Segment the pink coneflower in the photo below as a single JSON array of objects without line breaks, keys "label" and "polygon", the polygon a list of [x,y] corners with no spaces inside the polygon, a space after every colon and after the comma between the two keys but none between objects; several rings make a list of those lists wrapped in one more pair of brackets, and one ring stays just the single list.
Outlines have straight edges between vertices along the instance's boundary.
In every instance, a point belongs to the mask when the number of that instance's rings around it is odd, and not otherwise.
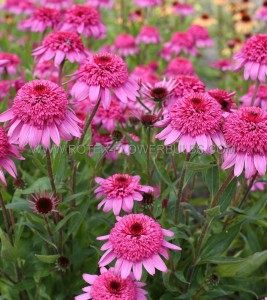
[{"label": "pink coneflower", "polygon": [[[263,110],[267,111],[267,85],[265,84],[261,84],[257,92],[254,103],[254,106],[258,106],[262,108]],[[251,104],[255,89],[255,85],[254,85],[250,87],[248,93],[240,98],[239,100],[243,105],[244,106],[250,106]]]},{"label": "pink coneflower", "polygon": [[12,85],[12,80],[3,80],[5,81],[0,81],[0,100],[6,99],[5,98],[10,92]]},{"label": "pink coneflower", "polygon": [[224,58],[220,58],[222,59],[219,59],[215,61],[211,64],[211,67],[218,69],[222,71],[226,71],[234,69],[233,68],[233,63],[231,59]]},{"label": "pink coneflower", "polygon": [[192,93],[176,101],[169,110],[167,116],[163,120],[156,123],[155,126],[160,127],[166,127],[163,131],[155,136],[160,140],[165,140],[163,144],[167,146],[179,141],[178,150],[180,152],[191,152],[197,144],[201,152],[212,153],[213,141],[217,147],[221,148],[226,145],[221,131],[222,111],[219,103],[207,93]]},{"label": "pink coneflower", "polygon": [[86,300],[90,299],[97,300],[105,300],[103,299],[117,300],[121,299],[126,300],[147,300],[146,296],[147,292],[141,288],[147,284],[140,282],[136,282],[131,274],[124,279],[120,276],[114,272],[113,267],[108,270],[105,268],[101,268],[100,275],[83,274],[83,279],[92,286],[83,287],[83,290],[85,293],[75,297],[75,300]]},{"label": "pink coneflower", "polygon": [[[109,132],[113,132],[118,124],[120,124],[125,123],[125,119],[124,115],[123,110],[119,104],[117,99],[113,99],[108,110],[104,109],[103,106],[100,106],[93,120],[92,124],[102,126],[100,127],[109,131]],[[93,110],[93,106],[92,105],[91,110]],[[84,102],[79,102],[82,103]]]},{"label": "pink coneflower", "polygon": [[187,76],[181,75],[176,78],[176,86],[172,93],[170,101],[168,103],[168,107],[171,107],[177,100],[182,98],[193,92],[198,93],[204,93],[205,91],[205,84],[196,77],[194,76]]},{"label": "pink coneflower", "polygon": [[158,6],[162,5],[162,1],[160,0],[134,0],[134,3],[141,7],[149,7]]},{"label": "pink coneflower", "polygon": [[78,80],[73,86],[71,93],[75,100],[80,101],[85,100],[88,96],[93,104],[100,98],[104,108],[108,109],[110,105],[112,96],[111,91],[113,91],[120,101],[127,104],[128,100],[135,101],[138,96],[138,92],[139,87],[136,82],[128,77],[128,72],[126,64],[120,57],[114,54],[106,53],[100,53],[91,56],[81,65],[79,69],[73,76]]},{"label": "pink coneflower", "polygon": [[[20,66],[20,61],[19,57],[15,54],[2,52],[1,54],[0,52],[0,74],[1,74],[6,71],[8,74],[12,75],[16,74],[17,68],[19,64]],[[2,60],[2,65],[1,63]]]},{"label": "pink coneflower", "polygon": [[236,104],[233,100],[233,98],[236,94],[236,92],[233,92],[229,93],[225,90],[215,89],[207,91],[209,92],[207,93],[212,97],[221,105],[221,109],[226,112],[230,112],[234,109],[236,108]]},{"label": "pink coneflower", "polygon": [[57,80],[58,75],[59,71],[57,67],[55,67],[53,62],[51,61],[44,61],[42,62],[37,64],[37,65],[34,70],[34,76],[35,76],[39,79],[44,79],[52,81]]},{"label": "pink coneflower", "polygon": [[87,0],[87,4],[91,6],[103,8],[112,8],[113,6],[113,0]]},{"label": "pink coneflower", "polygon": [[137,36],[136,41],[138,43],[153,44],[157,44],[161,42],[161,39],[158,28],[150,26],[144,26],[140,31],[139,35]]},{"label": "pink coneflower", "polygon": [[116,50],[120,56],[124,57],[136,55],[139,51],[139,49],[137,45],[136,44],[135,38],[130,34],[119,34],[115,40],[114,45]]},{"label": "pink coneflower", "polygon": [[175,32],[170,40],[171,41],[165,44],[171,51],[173,53],[177,55],[179,55],[182,51],[186,54],[189,54],[193,56],[196,56],[197,52],[197,50],[195,46],[195,42],[194,39],[190,33],[186,32]]},{"label": "pink coneflower", "polygon": [[195,42],[195,45],[199,48],[211,47],[213,46],[213,42],[210,37],[209,34],[208,30],[204,27],[200,25],[191,25],[188,30],[188,33],[191,34]]},{"label": "pink coneflower", "polygon": [[189,59],[180,57],[177,57],[170,61],[164,73],[165,74],[170,77],[175,77],[181,75],[190,76],[194,75],[194,67],[192,63]]},{"label": "pink coneflower", "polygon": [[255,19],[265,20],[263,21],[267,22],[267,1],[264,1],[262,7],[261,7],[256,11],[255,15]]},{"label": "pink coneflower", "polygon": [[165,43],[162,48],[160,52],[160,56],[167,61],[170,61],[172,57],[172,52],[169,46],[169,43]]},{"label": "pink coneflower", "polygon": [[247,81],[250,77],[253,81],[257,79],[262,82],[265,82],[266,78],[267,68],[267,34],[257,34],[248,39],[244,44],[240,51],[234,55],[234,59],[236,60],[237,64],[234,71],[240,71],[244,66],[244,77]]},{"label": "pink coneflower", "polygon": [[39,7],[38,9],[37,7],[33,14],[29,19],[22,20],[19,26],[19,29],[24,30],[28,29],[33,32],[44,32],[49,28],[55,29],[61,20],[61,14],[59,11],[45,7]]},{"label": "pink coneflower", "polygon": [[138,65],[140,66],[136,66],[134,70],[132,71],[131,76],[136,82],[143,83],[147,83],[154,84],[160,81],[160,78],[156,75],[154,70],[148,65]]},{"label": "pink coneflower", "polygon": [[168,100],[172,94],[177,84],[176,80],[171,78],[168,82],[164,79],[163,81],[155,83],[156,84],[152,85],[149,83],[143,83],[142,88],[142,95],[144,99],[151,100],[156,102],[160,102]]},{"label": "pink coneflower", "polygon": [[38,0],[42,5],[50,8],[55,9],[61,10],[71,6],[73,3],[73,1],[71,0]]},{"label": "pink coneflower", "polygon": [[234,172],[235,176],[239,176],[245,168],[245,177],[250,178],[258,172],[259,176],[265,176],[267,160],[267,146],[266,142],[267,138],[267,113],[258,107],[241,107],[240,109],[228,115],[223,125],[223,131],[226,142],[229,148],[224,154],[222,168],[227,169],[234,166]]},{"label": "pink coneflower", "polygon": [[18,92],[14,99],[14,103],[11,108],[0,115],[0,122],[11,121],[8,132],[12,142],[19,143],[20,147],[24,147],[28,143],[32,149],[41,144],[46,149],[50,147],[50,137],[56,145],[59,146],[61,138],[67,141],[71,140],[74,137],[80,137],[80,130],[78,124],[79,120],[68,107],[68,96],[64,89],[52,82],[44,80],[33,80],[33,81],[26,83]]},{"label": "pink coneflower", "polygon": [[50,196],[50,193],[45,191],[45,192],[36,193],[32,195],[33,200],[28,200],[29,204],[30,203],[32,211],[39,214],[44,215],[55,212],[60,212],[54,208],[56,208],[56,207],[60,202],[55,195],[51,194]]},{"label": "pink coneflower", "polygon": [[104,38],[106,34],[106,30],[105,26],[101,22],[101,18],[99,13],[96,8],[82,5],[75,5],[67,10],[64,16],[64,21],[61,28],[61,31],[71,32],[75,32],[83,35],[87,38],[93,36],[96,38]]},{"label": "pink coneflower", "polygon": [[22,0],[6,0],[4,6],[3,5],[3,10],[5,10],[14,14],[18,15],[25,14],[27,15],[32,14],[35,8],[34,4],[30,1],[26,0],[20,1]]},{"label": "pink coneflower", "polygon": [[172,5],[173,5],[173,11],[174,13],[179,15],[182,16],[186,16],[192,14],[194,14],[195,10],[189,5],[191,4],[186,3],[182,3],[178,1],[174,1]]},{"label": "pink coneflower", "polygon": [[47,61],[54,58],[54,62],[57,67],[66,59],[73,63],[73,62],[77,61],[76,62],[80,63],[86,58],[88,54],[84,47],[82,40],[78,34],[70,32],[52,32],[44,39],[41,46],[32,51],[33,56],[37,58],[39,62]]},{"label": "pink coneflower", "polygon": [[15,165],[13,161],[11,160],[10,156],[20,160],[24,159],[20,154],[17,149],[10,141],[5,131],[1,126],[0,129],[0,179],[4,185],[7,185],[3,170],[4,169],[14,178],[16,178],[17,174],[17,170]]},{"label": "pink coneflower", "polygon": [[142,273],[142,265],[150,275],[155,275],[155,268],[163,272],[167,272],[167,268],[160,256],[161,255],[167,259],[168,255],[167,249],[177,250],[181,250],[181,248],[166,241],[165,242],[164,236],[174,236],[173,232],[162,228],[160,224],[150,217],[143,214],[130,214],[118,219],[118,221],[111,230],[109,235],[98,237],[97,240],[109,240],[102,246],[101,250],[107,250],[100,260],[99,265],[100,267],[108,265],[111,262],[116,258],[115,272],[121,275],[122,278],[127,278],[133,268],[133,273],[136,280],[140,280]]},{"label": "pink coneflower", "polygon": [[140,182],[140,176],[133,176],[126,174],[115,174],[105,179],[98,177],[94,180],[100,185],[95,191],[97,200],[103,196],[105,198],[99,203],[98,208],[99,209],[104,205],[103,211],[107,212],[113,209],[114,214],[117,215],[120,213],[121,209],[126,212],[131,212],[133,208],[134,201],[142,201],[143,198],[142,193],[145,192],[153,191],[153,187],[141,185]]}]

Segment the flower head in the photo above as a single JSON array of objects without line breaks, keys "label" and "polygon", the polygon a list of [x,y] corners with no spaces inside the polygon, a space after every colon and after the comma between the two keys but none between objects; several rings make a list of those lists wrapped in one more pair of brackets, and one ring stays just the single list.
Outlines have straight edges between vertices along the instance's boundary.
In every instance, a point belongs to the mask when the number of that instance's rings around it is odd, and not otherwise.
[{"label": "flower head", "polygon": [[213,18],[208,14],[207,13],[203,13],[199,18],[195,19],[194,24],[202,26],[207,27],[214,25],[217,23],[217,20]]},{"label": "flower head", "polygon": [[92,35],[96,38],[104,38],[106,34],[106,30],[105,26],[101,23],[99,11],[96,8],[82,5],[74,5],[73,7],[69,8],[66,12],[64,17],[64,21],[61,28],[62,31],[75,32],[79,34],[83,34],[86,38],[90,38]]},{"label": "flower head", "polygon": [[188,33],[191,34],[195,41],[196,46],[200,48],[208,47],[212,47],[213,46],[213,42],[210,38],[208,30],[204,27],[200,25],[191,25],[188,30]]},{"label": "flower head", "polygon": [[263,3],[262,7],[261,7],[256,11],[255,15],[255,19],[265,20],[263,21],[267,22],[267,1],[265,0]]},{"label": "flower head", "polygon": [[182,16],[186,16],[192,14],[194,14],[195,10],[189,5],[191,4],[186,3],[178,2],[180,1],[175,1],[174,3],[173,1],[172,8],[173,6],[173,11],[174,13],[179,15]]},{"label": "flower head", "polygon": [[42,5],[50,8],[55,9],[61,10],[66,8],[72,5],[72,0],[38,0]]},{"label": "flower head", "polygon": [[82,101],[89,97],[93,104],[100,98],[104,108],[108,109],[110,105],[112,96],[111,91],[113,91],[120,101],[127,104],[128,100],[135,101],[138,94],[139,85],[136,82],[128,77],[128,72],[126,64],[120,57],[114,54],[104,52],[90,56],[80,67],[78,71],[74,74],[74,78],[77,78],[77,82],[73,86],[71,93],[75,100]]},{"label": "flower head", "polygon": [[233,66],[232,64],[232,60],[230,59],[225,58],[221,58],[221,59],[214,61],[211,65],[211,67],[218,69],[222,71],[225,71],[232,70]]},{"label": "flower head", "polygon": [[138,43],[142,43],[142,42],[146,44],[156,44],[160,43],[161,39],[159,32],[159,31],[156,27],[148,26],[144,26],[140,31],[139,35],[137,36],[136,41]]},{"label": "flower head", "polygon": [[13,75],[16,74],[16,70],[18,66],[19,64],[20,66],[20,61],[19,57],[15,54],[2,52],[1,54],[0,52],[0,74],[1,74],[5,71],[9,74]]},{"label": "flower head", "polygon": [[209,92],[207,93],[212,97],[221,105],[221,109],[226,112],[230,112],[231,110],[236,108],[236,105],[232,98],[235,96],[236,92],[229,93],[225,90],[215,89],[207,91]]},{"label": "flower head", "polygon": [[88,54],[84,47],[82,40],[78,34],[70,32],[58,32],[56,31],[49,34],[43,41],[41,46],[36,48],[33,52],[33,56],[37,58],[38,62],[47,61],[54,58],[54,62],[57,67],[66,59],[73,63],[76,61],[80,63],[86,58]]},{"label": "flower head", "polygon": [[101,267],[106,266],[116,258],[115,272],[121,275],[122,278],[127,278],[133,268],[133,273],[136,280],[140,280],[142,273],[142,265],[150,275],[155,275],[155,268],[163,272],[167,272],[167,267],[159,255],[163,255],[167,260],[168,256],[167,248],[174,250],[181,250],[181,248],[168,242],[164,238],[164,236],[174,236],[173,232],[163,229],[160,224],[150,217],[143,214],[130,214],[118,219],[118,221],[110,232],[110,235],[99,237],[98,240],[109,240],[102,246],[101,250],[107,250],[100,260],[98,265]]},{"label": "flower head", "polygon": [[234,166],[234,172],[235,176],[239,176],[245,168],[245,177],[249,178],[256,174],[257,171],[261,177],[266,173],[267,156],[267,113],[258,107],[241,107],[240,109],[228,115],[223,125],[223,133],[229,150],[224,153],[224,161],[222,167],[224,170]]},{"label": "flower head", "polygon": [[225,144],[223,136],[221,131],[222,111],[219,103],[207,93],[192,93],[187,95],[183,98],[176,101],[169,110],[166,118],[156,123],[155,126],[162,127],[166,127],[163,131],[156,135],[157,138],[161,140],[165,140],[164,145],[170,145],[179,140],[178,151],[181,152],[185,151],[187,152],[191,152],[197,143],[200,150],[208,153],[212,152],[213,141],[219,148],[222,148]]},{"label": "flower head", "polygon": [[153,191],[153,188],[149,186],[144,186],[140,184],[140,176],[133,176],[126,174],[115,174],[105,179],[98,177],[94,180],[100,185],[95,191],[97,200],[103,196],[105,198],[99,203],[98,208],[99,210],[104,204],[104,212],[107,212],[113,209],[114,214],[117,215],[119,214],[121,209],[127,212],[131,212],[133,208],[134,201],[142,201],[143,198],[142,193],[144,192]]},{"label": "flower head", "polygon": [[191,76],[194,75],[194,67],[192,63],[189,59],[181,57],[177,57],[179,58],[174,58],[168,65],[166,70],[163,72],[170,77],[175,77],[179,75]]},{"label": "flower head", "polygon": [[195,46],[195,42],[193,37],[192,36],[189,32],[178,32],[174,33],[170,41],[166,45],[170,50],[173,53],[177,55],[179,55],[183,50],[185,54],[189,54],[193,56],[194,56],[197,54],[197,50]]},{"label": "flower head", "polygon": [[[261,107],[263,110],[267,111],[267,86],[266,84],[262,84],[260,85],[255,98],[254,105],[257,106]],[[239,100],[243,105],[244,106],[250,106],[251,104],[255,89],[255,85],[254,85],[250,87],[248,93],[241,97]]]},{"label": "flower head", "polygon": [[149,83],[144,83],[142,87],[142,94],[144,98],[148,100],[152,100],[156,102],[161,102],[166,100],[169,99],[173,92],[177,84],[175,79],[171,79],[168,81],[164,80],[153,85]]},{"label": "flower head", "polygon": [[244,44],[240,51],[234,55],[234,60],[235,58],[237,64],[235,67],[234,71],[240,71],[244,66],[244,77],[247,81],[250,77],[253,81],[257,79],[262,82],[265,82],[266,78],[267,66],[267,34],[257,34],[248,39]]},{"label": "flower head", "polygon": [[87,4],[91,6],[98,7],[108,8],[112,8],[113,6],[113,0],[87,0]]},{"label": "flower head", "polygon": [[8,132],[8,134],[14,143],[19,143],[20,147],[24,147],[28,143],[32,149],[41,144],[45,148],[50,148],[50,137],[58,147],[61,138],[67,141],[80,136],[80,130],[78,124],[79,120],[68,107],[68,102],[69,104],[67,93],[59,86],[52,82],[44,80],[34,80],[27,83],[17,92],[12,108],[6,111],[0,115],[0,122],[11,121]]},{"label": "flower head", "polygon": [[75,300],[85,300],[89,299],[98,300],[119,300],[117,299],[126,300],[144,300],[148,299],[144,296],[148,293],[141,288],[146,285],[145,283],[139,282],[135,282],[133,277],[131,274],[127,277],[123,279],[122,277],[115,273],[113,267],[108,270],[105,268],[101,268],[100,273],[102,274],[98,275],[83,274],[83,279],[92,286],[90,286],[83,288],[84,294],[75,297]]},{"label": "flower head", "polygon": [[26,0],[20,1],[22,0],[7,0],[4,5],[3,8],[3,9],[12,13],[16,15],[26,14],[27,15],[31,14],[34,10],[35,8],[33,3],[31,2],[33,1]]},{"label": "flower head", "polygon": [[150,7],[162,5],[162,1],[160,0],[134,0],[134,1],[138,6],[143,7]]},{"label": "flower head", "polygon": [[31,17],[27,19],[21,21],[21,22],[18,28],[23,30],[28,29],[33,32],[45,32],[49,27],[53,29],[55,29],[61,20],[61,13],[57,10],[45,7],[38,7],[40,8],[36,8],[36,9]]},{"label": "flower head", "polygon": [[13,161],[12,161],[10,157],[13,157],[17,159],[22,160],[24,159],[19,153],[17,149],[14,145],[12,145],[5,131],[1,126],[0,128],[0,179],[4,185],[7,185],[3,170],[4,169],[14,178],[16,178],[17,174],[17,170],[15,165]]},{"label": "flower head", "polygon": [[139,49],[137,45],[136,44],[135,38],[130,34],[121,34],[116,37],[114,44],[115,48],[119,55],[123,57],[126,57],[130,55],[132,56],[137,54],[139,51]]},{"label": "flower head", "polygon": [[32,211],[36,213],[44,215],[54,212],[58,212],[59,211],[55,209],[56,207],[60,202],[55,195],[51,195],[47,192],[46,191],[44,192],[36,193],[33,195],[32,196],[33,200],[28,200],[29,204],[30,203]]}]

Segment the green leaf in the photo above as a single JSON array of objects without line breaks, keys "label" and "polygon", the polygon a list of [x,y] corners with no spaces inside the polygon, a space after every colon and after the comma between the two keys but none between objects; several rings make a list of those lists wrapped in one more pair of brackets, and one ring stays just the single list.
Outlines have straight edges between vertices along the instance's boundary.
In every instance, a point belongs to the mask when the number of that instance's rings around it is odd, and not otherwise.
[{"label": "green leaf", "polygon": [[173,183],[165,167],[163,167],[157,160],[156,162],[156,158],[153,158],[153,161],[157,171],[163,181],[168,185],[173,185]]},{"label": "green leaf", "polygon": [[209,164],[197,163],[189,161],[188,161],[186,162],[185,163],[185,168],[189,170],[198,171],[200,171],[212,168],[218,165],[214,164]]},{"label": "green leaf", "polygon": [[219,170],[217,165],[213,165],[212,167],[207,170],[206,169],[205,176],[205,180],[209,190],[211,198],[212,200],[214,197],[219,188]]},{"label": "green leaf", "polygon": [[49,190],[51,189],[50,182],[48,177],[43,177],[41,178],[36,180],[29,188],[25,189],[20,193],[25,194],[31,194],[39,191],[40,190],[44,191],[45,190]]},{"label": "green leaf", "polygon": [[234,196],[235,196],[237,183],[237,179],[235,177],[223,192],[221,196],[218,201],[218,203],[221,207],[221,211],[223,212],[226,211],[226,210],[230,204]]},{"label": "green leaf", "polygon": [[0,237],[2,245],[1,250],[1,258],[4,260],[8,261],[12,261],[14,262],[18,258],[18,254],[15,248],[13,247],[8,239],[6,234],[0,229]]},{"label": "green leaf", "polygon": [[58,223],[56,227],[56,231],[57,231],[63,227],[70,219],[71,218],[75,215],[78,214],[80,215],[81,213],[78,211],[74,211],[76,212],[72,212],[64,217],[63,220],[62,220]]},{"label": "green leaf", "polygon": [[208,209],[205,211],[207,216],[207,217],[212,218],[220,215],[221,213],[220,206],[215,206],[215,207]]},{"label": "green leaf", "polygon": [[221,265],[217,267],[217,271],[219,276],[224,277],[246,277],[250,276],[253,272],[257,271],[260,267],[264,265],[267,260],[267,250],[266,250],[262,252],[258,252],[246,258],[245,258],[241,261],[229,264]]},{"label": "green leaf", "polygon": [[205,258],[216,256],[219,254],[223,254],[229,247],[239,232],[243,223],[244,222],[241,222],[233,226],[227,231],[222,232],[218,234],[216,234],[210,237],[206,242],[201,254],[201,259],[200,261]]},{"label": "green leaf", "polygon": [[41,262],[48,263],[48,264],[55,263],[59,256],[60,255],[39,255],[35,254],[36,258],[40,260]]}]

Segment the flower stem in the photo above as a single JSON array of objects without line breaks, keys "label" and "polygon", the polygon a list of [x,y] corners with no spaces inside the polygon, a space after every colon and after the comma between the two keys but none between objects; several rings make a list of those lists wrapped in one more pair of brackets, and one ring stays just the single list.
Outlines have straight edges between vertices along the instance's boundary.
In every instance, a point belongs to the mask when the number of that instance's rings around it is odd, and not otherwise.
[{"label": "flower stem", "polygon": [[12,239],[11,232],[10,228],[11,230],[11,225],[9,221],[8,214],[6,208],[5,203],[2,196],[2,194],[0,191],[0,203],[2,210],[2,212],[6,228],[8,238],[11,244],[12,244]]},{"label": "flower stem", "polygon": [[253,94],[251,101],[251,106],[255,106],[254,105],[256,98],[260,85],[260,82],[257,78],[256,82]]},{"label": "flower stem", "polygon": [[184,181],[186,170],[186,168],[185,163],[189,161],[191,156],[191,154],[190,152],[186,154],[186,157],[183,166],[180,179],[178,189],[178,193],[175,208],[175,212],[174,221],[176,225],[178,222],[179,210],[182,197],[182,193]]},{"label": "flower stem", "polygon": [[239,205],[239,209],[241,209],[243,206],[246,200],[248,195],[251,190],[252,186],[253,186],[256,179],[258,175],[258,172],[256,172],[256,173],[252,178],[248,187]]},{"label": "flower stem", "polygon": [[[189,269],[189,274],[188,278],[190,279],[186,280],[189,282],[188,289],[190,288],[191,281],[193,277],[195,270],[196,266],[195,265],[199,258],[200,253],[201,253],[203,242],[204,242],[210,226],[213,220],[213,217],[209,218],[210,217],[207,217],[201,232],[201,234],[198,240],[197,246],[192,264]],[[218,203],[218,201],[220,198],[222,194],[234,177],[234,169],[231,169],[227,177],[214,197],[210,205],[210,209],[215,207]]]},{"label": "flower stem", "polygon": [[147,148],[148,146],[147,153],[147,172],[148,180],[148,184],[149,186],[151,182],[150,165],[150,151],[151,135],[151,128],[152,127],[148,126],[147,131]]},{"label": "flower stem", "polygon": [[51,156],[49,150],[49,149],[46,150],[46,154],[47,164],[48,174],[50,181],[51,187],[54,194],[56,196],[57,194],[54,178],[52,167]]},{"label": "flower stem", "polygon": [[59,68],[58,81],[57,81],[60,86],[62,82],[62,81],[64,66],[65,62],[65,58],[60,65]]},{"label": "flower stem", "polygon": [[137,97],[137,100],[141,105],[142,106],[150,113],[153,112],[139,99],[141,98]]},{"label": "flower stem", "polygon": [[46,216],[44,214],[44,218],[47,230],[48,233],[52,243],[55,244],[55,241],[51,230],[50,227],[49,223]]},{"label": "flower stem", "polygon": [[89,118],[84,127],[84,129],[81,137],[78,144],[81,145],[82,145],[83,142],[88,129],[89,128],[94,117],[100,105],[101,99],[100,97],[94,108]]}]

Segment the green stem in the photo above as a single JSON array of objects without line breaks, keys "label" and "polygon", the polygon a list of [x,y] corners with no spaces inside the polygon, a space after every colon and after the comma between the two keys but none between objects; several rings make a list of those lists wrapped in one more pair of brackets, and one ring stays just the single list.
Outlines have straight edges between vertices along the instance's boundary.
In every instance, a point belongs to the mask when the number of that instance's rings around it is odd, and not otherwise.
[{"label": "green stem", "polygon": [[63,74],[64,73],[63,70],[64,70],[65,58],[60,65],[59,68],[58,81],[57,81],[59,86],[60,84],[61,86]]},{"label": "green stem", "polygon": [[179,183],[178,190],[177,198],[176,202],[175,209],[174,223],[176,224],[178,223],[179,211],[180,205],[182,198],[182,194],[184,181],[186,170],[186,162],[188,162],[190,160],[191,154],[190,152],[186,154],[186,157],[183,166]]},{"label": "green stem", "polygon": [[4,220],[7,233],[8,238],[11,244],[12,244],[11,227],[10,220],[9,222],[8,214],[6,208],[5,203],[2,196],[2,194],[0,191],[0,203],[2,210],[2,212]]},{"label": "green stem", "polygon": [[147,172],[148,180],[148,184],[149,186],[151,182],[150,167],[150,151],[151,135],[151,127],[149,126],[148,125],[147,132],[148,130],[147,135],[147,148],[148,146],[147,153]]},{"label": "green stem", "polygon": [[55,197],[57,194],[54,178],[52,167],[51,157],[49,149],[46,150],[46,154],[47,164],[48,174],[50,181],[51,187]]}]

